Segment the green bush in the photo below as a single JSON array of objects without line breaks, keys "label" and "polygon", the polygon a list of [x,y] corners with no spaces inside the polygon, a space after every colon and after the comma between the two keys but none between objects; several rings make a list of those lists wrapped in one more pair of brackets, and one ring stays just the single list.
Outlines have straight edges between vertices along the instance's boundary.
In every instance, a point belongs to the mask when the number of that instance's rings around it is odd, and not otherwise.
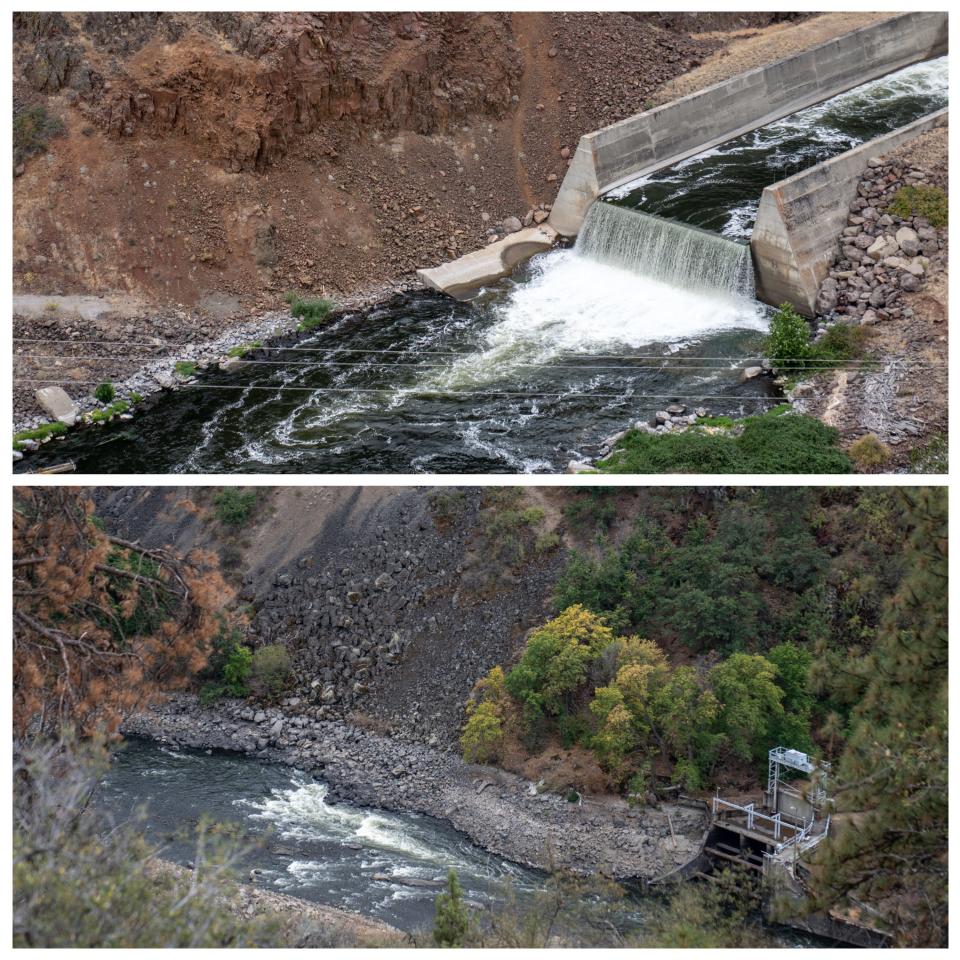
[{"label": "green bush", "polygon": [[49,140],[64,133],[65,128],[61,119],[49,115],[44,107],[39,105],[24,108],[18,111],[14,109],[12,138],[13,142],[13,160],[15,166],[23,163],[32,156],[47,150]]},{"label": "green bush", "polygon": [[470,763],[489,763],[498,759],[503,741],[503,723],[496,704],[490,701],[468,705],[468,717],[460,738],[460,742],[464,759]]},{"label": "green bush", "polygon": [[745,419],[742,433],[738,436],[722,434],[710,435],[694,429],[672,434],[652,434],[632,430],[618,444],[613,454],[596,466],[604,473],[850,473],[852,468],[849,458],[838,445],[839,433],[811,416],[793,414],[786,416],[775,410],[763,415]]},{"label": "green bush", "polygon": [[839,364],[862,357],[864,353],[864,345],[867,334],[863,327],[842,323],[836,323],[829,327],[822,337],[810,347],[810,358],[818,362],[809,365],[816,369],[823,369],[832,363]]},{"label": "green bush", "polygon": [[96,388],[94,392],[95,397],[100,403],[108,404],[113,401],[116,395],[116,391],[112,383],[108,382],[101,382]]},{"label": "green bush", "polygon": [[276,697],[284,691],[292,678],[292,664],[288,652],[281,644],[262,646],[254,652],[250,668],[250,687],[254,693],[261,696]]},{"label": "green bush", "polygon": [[924,218],[935,228],[945,227],[948,222],[948,201],[945,192],[938,187],[927,185],[905,185],[897,191],[888,208],[888,213],[905,220],[915,216]]},{"label": "green bush", "polygon": [[176,362],[174,365],[174,370],[177,375],[183,377],[190,377],[195,374],[197,367],[196,362],[182,360]]},{"label": "green bush", "polygon": [[288,293],[285,298],[290,307],[291,316],[301,321],[297,329],[301,332],[308,332],[319,326],[328,319],[335,306],[332,300],[326,299],[304,299],[293,293]]},{"label": "green bush", "polygon": [[240,526],[247,522],[255,509],[260,491],[256,489],[244,492],[234,487],[223,487],[214,497],[215,517],[223,524],[229,526]]},{"label": "green bush", "polygon": [[534,549],[536,553],[543,554],[551,552],[559,548],[563,540],[558,533],[552,531],[538,535],[534,544]]},{"label": "green bush", "polygon": [[776,367],[783,369],[797,369],[803,366],[803,360],[810,356],[810,326],[807,320],[796,311],[792,304],[784,302],[772,316],[770,324],[770,330],[765,343],[765,351]]}]

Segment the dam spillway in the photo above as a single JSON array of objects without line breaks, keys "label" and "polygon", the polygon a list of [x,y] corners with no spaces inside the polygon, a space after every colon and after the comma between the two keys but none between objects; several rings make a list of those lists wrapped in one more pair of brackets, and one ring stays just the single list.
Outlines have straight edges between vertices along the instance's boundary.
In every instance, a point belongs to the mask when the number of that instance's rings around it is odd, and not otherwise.
[{"label": "dam spillway", "polygon": [[754,277],[749,247],[707,231],[644,213],[600,202],[592,205],[576,244],[577,254],[683,289],[732,296],[750,297],[754,296]]}]

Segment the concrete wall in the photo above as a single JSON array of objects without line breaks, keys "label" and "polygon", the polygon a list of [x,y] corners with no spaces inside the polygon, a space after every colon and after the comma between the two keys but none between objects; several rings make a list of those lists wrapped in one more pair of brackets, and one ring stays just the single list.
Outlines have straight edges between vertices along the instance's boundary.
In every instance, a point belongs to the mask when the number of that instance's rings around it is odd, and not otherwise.
[{"label": "concrete wall", "polygon": [[739,75],[674,102],[582,136],[551,212],[550,224],[560,235],[576,236],[591,202],[609,189],[650,173],[899,68],[946,53],[949,16],[944,12],[902,14],[834,39],[795,56]]},{"label": "concrete wall", "polygon": [[849,205],[855,197],[857,184],[871,157],[879,157],[938,125],[946,123],[948,110],[944,109],[858,147],[764,189],[751,239],[756,277],[758,298],[773,306],[789,301],[804,315],[812,317],[818,290],[836,256],[838,235],[847,224]]}]

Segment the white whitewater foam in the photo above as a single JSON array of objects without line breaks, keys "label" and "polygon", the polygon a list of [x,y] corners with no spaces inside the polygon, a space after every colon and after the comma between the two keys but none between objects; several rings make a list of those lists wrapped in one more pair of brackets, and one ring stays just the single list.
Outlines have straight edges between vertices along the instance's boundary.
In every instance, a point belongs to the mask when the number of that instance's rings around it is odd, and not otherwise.
[{"label": "white whitewater foam", "polygon": [[531,278],[514,286],[505,302],[497,308],[502,318],[485,332],[486,348],[452,363],[449,369],[432,379],[437,388],[460,389],[507,378],[521,364],[545,364],[567,355],[624,354],[653,344],[676,343],[718,332],[736,329],[767,330],[766,310],[758,301],[722,293],[710,294],[686,290],[578,255],[574,250],[554,250],[531,261]]}]

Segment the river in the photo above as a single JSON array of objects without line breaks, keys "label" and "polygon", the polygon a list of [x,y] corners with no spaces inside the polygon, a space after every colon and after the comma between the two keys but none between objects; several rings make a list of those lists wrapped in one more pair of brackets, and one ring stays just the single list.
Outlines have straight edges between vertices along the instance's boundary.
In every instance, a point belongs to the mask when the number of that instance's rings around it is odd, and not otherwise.
[{"label": "river", "polygon": [[[197,383],[164,395],[132,420],[78,431],[14,465],[23,471],[71,460],[82,473],[538,473],[562,471],[570,460],[595,459],[607,437],[675,402],[729,416],[763,412],[779,401],[767,377],[740,382],[740,370],[758,361],[770,311],[751,296],[684,285],[684,264],[676,265],[670,283],[573,247],[543,253],[466,304],[432,294],[396,298],[367,311],[345,315],[294,346],[259,351],[243,369],[202,373]],[[945,105],[949,64],[942,58],[910,67],[760,129],[618,191],[606,200],[717,232],[741,243],[749,234],[761,190],[767,184]]]}]

